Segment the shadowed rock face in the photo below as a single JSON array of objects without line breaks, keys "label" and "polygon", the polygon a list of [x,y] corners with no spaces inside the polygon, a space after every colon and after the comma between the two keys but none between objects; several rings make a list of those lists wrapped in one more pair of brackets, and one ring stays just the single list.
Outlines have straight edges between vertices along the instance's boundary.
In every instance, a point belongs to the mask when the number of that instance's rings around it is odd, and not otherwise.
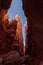
[{"label": "shadowed rock face", "polygon": [[[23,4],[23,8],[25,15],[27,18],[28,23],[30,23],[30,25],[31,29],[30,30],[32,29],[32,31],[31,42],[30,43],[28,43],[29,41],[26,43],[29,45],[31,43],[32,43],[32,53],[31,53],[35,59],[38,61],[41,57],[42,60],[43,58],[43,0],[22,0]],[[29,48],[30,47],[26,48],[29,49]],[[36,65],[37,65],[37,63],[36,61]],[[28,50],[26,51],[28,52]],[[30,53],[26,53],[28,54]],[[28,26],[29,26],[29,25],[28,24]],[[28,33],[28,35],[29,35],[29,34]],[[29,30],[28,30],[28,31],[29,31]],[[38,60],[37,60],[37,59],[38,59]]]},{"label": "shadowed rock face", "polygon": [[25,54],[29,54],[30,56],[32,49],[32,44],[30,43],[31,41],[32,34],[32,30],[29,22],[27,20],[25,25],[26,37],[26,43],[25,50],[26,48],[25,53]]},{"label": "shadowed rock face", "polygon": [[[22,0],[23,2],[23,8],[26,16],[29,16],[29,12],[32,16],[32,13],[38,13],[42,14],[43,10],[43,0]],[[27,11],[27,12],[26,13],[26,11]]]},{"label": "shadowed rock face", "polygon": [[29,55],[25,56],[20,56],[19,52],[16,50],[14,51],[12,51],[8,53],[5,55],[0,55],[0,65],[34,65],[32,63],[32,59]]},{"label": "shadowed rock face", "polygon": [[10,3],[11,5],[12,0],[0,0],[0,11],[3,9],[7,9],[7,11],[10,7]]}]

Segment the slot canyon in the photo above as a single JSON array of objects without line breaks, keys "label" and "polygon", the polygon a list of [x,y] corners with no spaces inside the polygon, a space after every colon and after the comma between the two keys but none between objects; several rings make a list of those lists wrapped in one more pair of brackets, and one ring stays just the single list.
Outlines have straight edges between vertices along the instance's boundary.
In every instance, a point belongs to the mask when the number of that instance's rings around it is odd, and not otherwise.
[{"label": "slot canyon", "polygon": [[12,2],[12,0],[0,0],[0,65],[43,65],[43,0],[22,0],[22,8],[27,19],[25,26],[26,41],[24,42],[26,43],[24,48],[24,45],[23,39],[22,28],[22,24],[20,18],[21,17],[17,14],[14,19],[12,19],[9,23],[9,16],[7,15],[8,9],[9,9]]}]

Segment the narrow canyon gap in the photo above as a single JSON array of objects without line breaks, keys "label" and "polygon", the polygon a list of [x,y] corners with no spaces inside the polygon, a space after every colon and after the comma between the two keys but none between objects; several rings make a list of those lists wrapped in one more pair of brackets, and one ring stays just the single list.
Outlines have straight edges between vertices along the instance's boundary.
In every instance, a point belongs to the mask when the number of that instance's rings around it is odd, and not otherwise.
[{"label": "narrow canyon gap", "polygon": [[25,31],[25,26],[26,18],[24,14],[24,12],[22,8],[22,0],[17,1],[19,0],[12,0],[11,6],[10,7],[8,11],[9,19],[10,20],[14,18],[15,18],[16,14],[19,14],[20,16],[21,21],[22,25],[22,29],[23,37],[24,45],[25,43],[25,38],[26,40],[25,36],[26,38]]}]

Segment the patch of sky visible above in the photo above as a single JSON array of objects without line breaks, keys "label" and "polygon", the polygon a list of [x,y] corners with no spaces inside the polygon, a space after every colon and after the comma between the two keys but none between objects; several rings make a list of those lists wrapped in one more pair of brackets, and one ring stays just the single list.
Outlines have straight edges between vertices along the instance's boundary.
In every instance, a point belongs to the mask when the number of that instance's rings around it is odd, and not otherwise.
[{"label": "patch of sky visible above", "polygon": [[11,6],[10,7],[8,11],[8,13],[10,20],[14,18],[16,15],[17,14],[21,15],[20,16],[21,21],[22,25],[22,28],[24,41],[25,44],[25,25],[24,27],[26,20],[26,18],[22,9],[22,0],[12,0]]}]

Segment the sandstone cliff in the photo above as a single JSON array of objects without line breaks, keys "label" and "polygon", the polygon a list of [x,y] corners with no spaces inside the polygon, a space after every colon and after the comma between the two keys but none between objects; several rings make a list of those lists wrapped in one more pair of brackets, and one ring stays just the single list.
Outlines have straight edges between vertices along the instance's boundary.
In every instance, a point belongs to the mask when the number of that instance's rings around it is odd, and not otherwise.
[{"label": "sandstone cliff", "polygon": [[[43,0],[22,0],[23,3],[23,8],[25,15],[27,18],[28,23],[30,23],[30,26],[32,30],[32,36],[31,36],[32,38],[31,38],[31,42],[30,43],[32,43],[32,54],[31,54],[33,56],[33,58],[35,58],[35,60],[37,60],[35,64],[37,65],[38,62],[40,58],[40,62],[41,62],[41,59],[43,61],[42,59],[43,59]],[[29,43],[27,43],[29,45]],[[29,47],[28,48],[29,49]],[[29,26],[29,25],[28,26]],[[29,31],[29,30],[28,30]],[[27,51],[28,52],[28,51]],[[29,53],[28,53],[29,54]],[[38,64],[39,65],[39,64]]]}]

